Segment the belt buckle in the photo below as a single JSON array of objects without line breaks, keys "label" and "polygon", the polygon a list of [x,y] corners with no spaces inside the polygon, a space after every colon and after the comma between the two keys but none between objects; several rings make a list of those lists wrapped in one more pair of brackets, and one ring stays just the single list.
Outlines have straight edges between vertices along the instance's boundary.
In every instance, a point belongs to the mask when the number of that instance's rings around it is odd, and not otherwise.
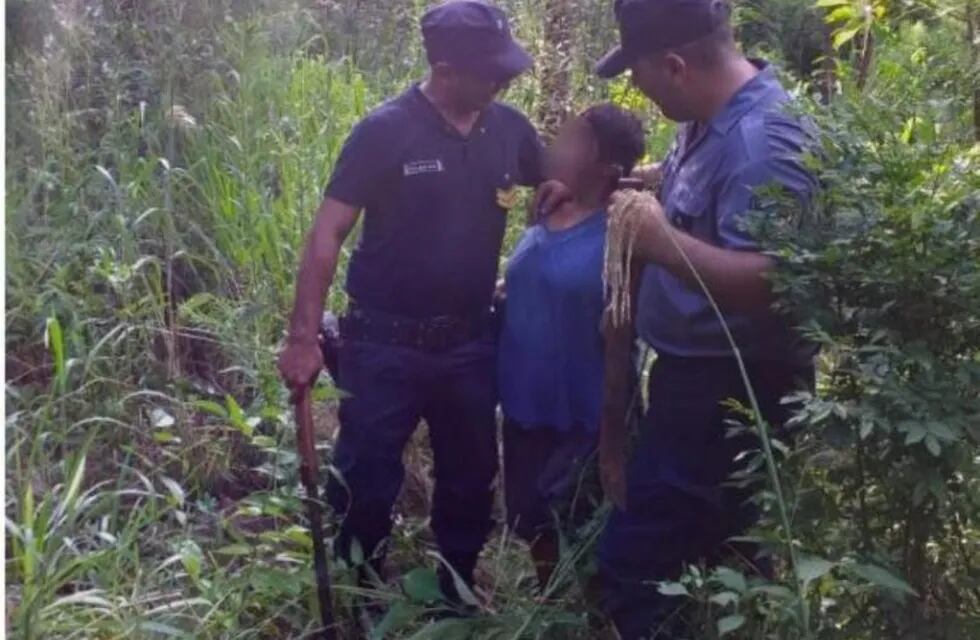
[{"label": "belt buckle", "polygon": [[424,324],[423,340],[429,348],[434,351],[445,351],[451,343],[451,330],[455,323],[455,319],[449,316],[438,316],[432,318]]}]

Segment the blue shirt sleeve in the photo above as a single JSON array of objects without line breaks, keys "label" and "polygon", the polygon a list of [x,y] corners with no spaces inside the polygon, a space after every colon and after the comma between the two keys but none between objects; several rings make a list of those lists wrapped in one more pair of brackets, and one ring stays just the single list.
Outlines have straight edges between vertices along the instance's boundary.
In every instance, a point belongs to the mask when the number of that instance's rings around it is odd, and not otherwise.
[{"label": "blue shirt sleeve", "polygon": [[378,192],[379,184],[386,170],[386,163],[391,157],[390,139],[386,141],[385,128],[375,115],[370,115],[356,124],[344,144],[334,166],[330,180],[324,192],[324,196],[333,198],[351,206],[362,208],[368,205],[372,195]]},{"label": "blue shirt sleeve", "polygon": [[[793,214],[808,207],[816,186],[815,179],[806,167],[803,158],[804,133],[797,125],[786,128],[771,123],[767,128],[771,152],[764,158],[748,162],[726,179],[718,195],[716,220],[718,236],[723,247],[735,250],[754,251],[760,250],[758,242],[746,228],[746,219],[749,214],[783,216]],[[775,189],[791,197],[785,198],[765,197],[767,189]],[[797,211],[781,210],[793,206]]]}]

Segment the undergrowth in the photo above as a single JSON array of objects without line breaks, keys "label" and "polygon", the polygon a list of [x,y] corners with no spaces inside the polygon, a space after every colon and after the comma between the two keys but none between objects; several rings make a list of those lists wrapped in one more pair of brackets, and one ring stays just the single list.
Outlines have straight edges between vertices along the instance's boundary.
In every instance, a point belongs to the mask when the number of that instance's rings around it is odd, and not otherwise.
[{"label": "undergrowth", "polygon": [[[290,407],[274,368],[301,243],[344,135],[367,110],[417,77],[422,68],[412,19],[426,3],[313,3],[248,0],[35,3],[7,2],[6,518],[8,631],[17,638],[296,638],[313,633],[317,619],[309,543],[301,505]],[[818,169],[826,189],[812,216],[759,228],[783,267],[775,280],[782,306],[824,347],[817,392],[800,398],[796,446],[753,455],[748,474],[759,473],[763,521],[749,534],[783,559],[773,581],[743,575],[740,567],[696,567],[663,590],[688,596],[687,616],[705,638],[969,638],[980,632],[977,459],[980,374],[977,150],[968,109],[978,71],[962,41],[962,12],[934,12],[925,5],[875,21],[876,56],[864,89],[857,89],[847,42],[833,65],[838,94],[829,107],[793,62],[799,43],[785,21],[810,12],[809,1],[752,2],[752,45],[788,62],[784,71],[825,136]],[[477,617],[433,623],[436,556],[427,526],[431,463],[422,429],[407,452],[409,473],[396,514],[391,579],[367,594],[388,604],[380,632],[392,638],[595,638],[608,631],[588,592],[602,512],[565,542],[561,565],[544,600],[529,597],[535,574],[524,547],[503,530],[495,531],[478,569]],[[588,69],[613,38],[606,2],[575,2],[576,54],[571,74],[577,106],[606,97],[651,112],[625,81],[601,86]],[[541,51],[540,2],[515,0],[506,3],[533,53]],[[336,393],[324,378],[317,390],[317,428],[325,464],[329,462]],[[339,618],[350,629],[357,595],[350,567],[333,566]],[[512,88],[507,99],[534,114],[537,78],[528,75]],[[663,151],[672,130],[662,119],[649,119],[651,158]],[[521,230],[524,216],[512,211],[508,247]],[[337,311],[346,304],[341,287],[333,287],[328,305]]]}]

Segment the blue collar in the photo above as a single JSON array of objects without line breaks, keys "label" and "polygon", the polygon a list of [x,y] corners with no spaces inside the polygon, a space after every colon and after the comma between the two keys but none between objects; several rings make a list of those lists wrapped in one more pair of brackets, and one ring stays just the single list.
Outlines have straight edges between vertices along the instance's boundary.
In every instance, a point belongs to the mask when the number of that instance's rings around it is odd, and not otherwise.
[{"label": "blue collar", "polygon": [[731,129],[755,104],[775,90],[781,91],[781,87],[772,66],[763,60],[754,59],[750,61],[760,70],[755,76],[738,89],[721,111],[709,121],[709,128],[722,135],[727,134]]},{"label": "blue collar", "polygon": [[416,82],[408,90],[405,95],[409,98],[409,104],[412,111],[429,122],[432,127],[453,138],[464,140],[474,137],[474,132],[478,132],[482,129],[485,130],[490,122],[496,102],[490,103],[480,114],[469,135],[465,136],[450,124],[421,89],[421,82]]}]

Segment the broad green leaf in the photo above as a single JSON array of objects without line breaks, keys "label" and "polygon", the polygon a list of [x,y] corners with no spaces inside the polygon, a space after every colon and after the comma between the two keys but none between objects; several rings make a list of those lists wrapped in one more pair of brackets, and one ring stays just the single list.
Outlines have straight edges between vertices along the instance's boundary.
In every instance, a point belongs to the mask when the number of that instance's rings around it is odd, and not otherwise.
[{"label": "broad green leaf", "polygon": [[907,119],[907,120],[900,135],[900,140],[905,144],[909,144],[911,140],[914,130],[916,123],[916,117],[911,117]]},{"label": "broad green leaf", "polygon": [[181,440],[170,431],[157,431],[153,433],[153,439],[157,442],[163,444],[171,443],[180,441]]},{"label": "broad green leaf", "polygon": [[443,595],[440,589],[437,575],[435,571],[429,568],[419,567],[411,571],[402,578],[402,586],[407,596],[412,600],[422,603],[428,603],[440,601],[444,599]]},{"label": "broad green leaf", "polygon": [[745,592],[747,588],[745,577],[740,573],[728,567],[720,567],[715,570],[713,577],[719,582],[727,588],[741,594]]},{"label": "broad green leaf", "polygon": [[874,424],[873,420],[867,419],[869,420],[862,420],[861,422],[859,434],[861,440],[866,440],[867,438],[872,432],[874,428]]},{"label": "broad green leaf", "polygon": [[203,557],[203,553],[197,543],[194,540],[188,539],[182,542],[180,546],[180,556],[185,570],[196,582],[200,577]]},{"label": "broad green leaf", "polygon": [[671,596],[690,596],[689,592],[685,586],[678,582],[663,582],[658,585],[658,590],[662,595]]},{"label": "broad green leaf", "polygon": [[296,525],[294,525],[287,528],[284,532],[284,538],[308,549],[312,549],[313,544],[311,534],[309,529]]},{"label": "broad green leaf", "polygon": [[920,423],[912,421],[907,421],[900,424],[899,427],[906,430],[905,444],[908,445],[917,443],[923,440],[927,433],[923,426]]},{"label": "broad green leaf", "polygon": [[721,637],[738,629],[744,625],[746,618],[742,615],[736,614],[722,618],[717,621],[718,636]]},{"label": "broad green leaf", "polygon": [[861,26],[843,29],[836,32],[833,37],[833,45],[835,49],[839,49],[845,44],[852,40],[861,30]]},{"label": "broad green leaf", "polygon": [[846,22],[856,17],[855,11],[853,7],[848,5],[840,6],[836,8],[827,15],[825,21],[829,24],[833,24],[842,22]]},{"label": "broad green leaf", "polygon": [[936,421],[926,423],[927,430],[935,437],[941,440],[953,441],[957,439],[958,437],[951,427],[944,423]]},{"label": "broad green leaf", "polygon": [[391,632],[396,630],[414,618],[416,614],[416,610],[403,600],[398,600],[391,605],[385,615],[375,628],[371,630],[370,638],[373,640],[382,640],[387,637]]},{"label": "broad green leaf", "polygon": [[828,573],[836,564],[822,558],[815,556],[800,556],[797,566],[799,577],[803,582],[804,588],[813,581],[818,579]]},{"label": "broad green leaf", "polygon": [[726,591],[717,593],[710,596],[709,601],[722,607],[726,607],[737,602],[738,602],[738,594],[730,591]]},{"label": "broad green leaf", "polygon": [[228,412],[228,416],[231,423],[237,430],[247,437],[251,436],[254,430],[250,424],[245,419],[243,411],[235,399],[230,395],[226,395],[225,399]]},{"label": "broad green leaf", "polygon": [[880,566],[868,564],[854,564],[847,565],[847,569],[860,578],[864,579],[876,586],[914,596],[918,596],[918,594],[907,582]]},{"label": "broad green leaf", "polygon": [[192,403],[192,406],[211,415],[225,419],[228,419],[228,411],[218,403],[207,400],[200,400]]},{"label": "broad green leaf", "polygon": [[252,444],[257,447],[262,448],[275,448],[276,444],[277,444],[275,439],[269,436],[264,436],[261,435],[252,437]]},{"label": "broad green leaf", "polygon": [[852,0],[817,0],[814,6],[821,8],[832,8],[842,6],[849,6]]},{"label": "broad green leaf", "polygon": [[924,442],[926,447],[931,454],[936,457],[939,457],[941,453],[941,448],[938,442],[935,437],[930,434],[925,437]]},{"label": "broad green leaf", "polygon": [[793,591],[786,587],[781,585],[773,585],[763,585],[751,588],[749,592],[753,594],[760,593],[781,600],[788,600],[796,596]]}]

